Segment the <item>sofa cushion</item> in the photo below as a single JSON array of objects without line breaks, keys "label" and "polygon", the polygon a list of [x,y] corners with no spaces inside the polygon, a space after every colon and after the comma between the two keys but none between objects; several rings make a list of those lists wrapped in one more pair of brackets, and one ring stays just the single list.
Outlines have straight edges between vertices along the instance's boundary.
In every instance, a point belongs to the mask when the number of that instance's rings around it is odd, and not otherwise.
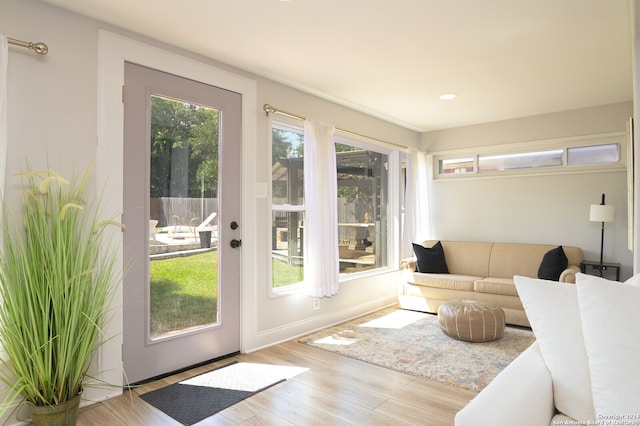
[{"label": "sofa cushion", "polygon": [[413,243],[414,254],[416,255],[418,272],[425,273],[441,273],[445,274],[449,272],[447,266],[445,256],[441,242],[438,242],[431,247],[425,247],[421,245]]},{"label": "sofa cushion", "polygon": [[474,286],[474,291],[481,293],[498,294],[510,296],[518,296],[517,290],[514,283],[514,280],[509,278],[493,278],[489,277],[475,281]]},{"label": "sofa cushion", "polygon": [[436,288],[449,289],[461,291],[474,291],[474,282],[482,277],[451,274],[440,274],[418,273],[412,273],[410,280],[414,284]]},{"label": "sofa cushion", "polygon": [[512,278],[515,275],[531,277],[538,277],[538,271],[543,258],[548,251],[557,247],[556,245],[531,244],[517,243],[494,243],[490,259],[489,272],[488,277]]},{"label": "sofa cushion", "polygon": [[551,374],[553,386],[555,407],[561,412],[577,420],[584,421],[595,421],[595,416],[588,362],[582,333],[580,309],[575,285],[519,276],[515,276],[514,281],[542,354],[544,360]]},{"label": "sofa cushion", "polygon": [[[640,287],[632,285],[637,278],[633,278],[626,283],[617,282],[579,273],[576,277],[577,294],[582,316],[582,328],[591,376],[592,390],[595,412],[599,419],[607,419],[626,414],[640,416],[640,393],[637,388],[640,380],[640,334],[636,328],[640,322]],[[633,421],[638,422],[638,418],[634,416]]]},{"label": "sofa cushion", "polygon": [[[444,241],[441,242],[447,261],[449,273],[463,275],[486,277],[490,276],[489,273],[489,261],[493,243],[489,242]],[[433,240],[424,241],[424,247],[429,247],[438,242]]]},{"label": "sofa cushion", "polygon": [[562,272],[568,267],[568,260],[561,245],[557,247],[548,251],[543,257],[542,261],[538,270],[538,278],[555,281],[558,281]]}]

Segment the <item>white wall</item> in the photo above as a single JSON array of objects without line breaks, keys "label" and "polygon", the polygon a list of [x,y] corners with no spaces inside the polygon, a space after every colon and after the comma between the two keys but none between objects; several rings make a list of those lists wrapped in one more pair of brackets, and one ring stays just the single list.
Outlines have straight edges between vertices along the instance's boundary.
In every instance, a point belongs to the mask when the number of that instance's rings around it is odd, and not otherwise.
[{"label": "white wall", "polygon": [[[600,260],[600,224],[588,221],[589,204],[599,204],[602,192],[606,194],[606,202],[616,207],[615,222],[605,225],[604,260],[623,264],[621,278],[625,279],[633,274],[633,253],[628,250],[627,209],[627,181],[626,170],[569,174],[466,179],[436,180],[431,183],[430,200],[435,238],[486,241],[525,242],[578,246],[583,249],[585,259]],[[422,138],[428,152],[475,147],[620,132],[626,132],[627,123],[633,112],[632,102],[627,102],[593,108],[570,111],[427,133]]]},{"label": "white wall", "polygon": [[[119,135],[110,128],[115,123],[99,122],[98,117],[105,117],[104,105],[118,98],[119,92],[98,95],[98,88],[108,87],[121,71],[118,64],[98,64],[107,56],[99,50],[99,34],[102,29],[187,59],[211,67],[213,73],[228,72],[254,83],[256,90],[244,112],[252,114],[253,128],[243,139],[243,219],[251,222],[242,224],[251,232],[243,234],[242,349],[248,352],[367,312],[394,302],[396,298],[396,272],[369,279],[352,280],[343,284],[337,297],[320,300],[320,310],[313,311],[310,298],[302,296],[268,297],[268,269],[270,262],[270,209],[267,200],[255,197],[256,182],[268,182],[271,176],[269,144],[270,134],[269,121],[262,109],[263,103],[270,103],[281,109],[333,124],[340,128],[416,148],[420,140],[417,133],[267,80],[199,56],[33,0],[2,0],[0,15],[0,30],[8,37],[31,41],[45,41],[49,46],[49,54],[43,57],[11,45],[9,56],[7,198],[12,203],[19,203],[19,195],[12,175],[29,165],[35,169],[49,165],[63,173],[69,173],[75,167],[83,170],[90,161],[96,161],[99,169],[99,185],[116,189],[106,197],[117,207],[121,202],[122,175],[118,167]],[[113,367],[120,358],[117,336],[111,348],[100,353],[103,366]],[[122,328],[121,293],[116,301],[116,312],[111,333],[117,335]],[[112,146],[97,145],[97,137],[105,135]],[[108,379],[117,384],[121,375],[114,369]],[[101,393],[90,393],[89,398],[101,399],[114,389]],[[179,68],[184,60],[177,58],[175,66]],[[113,165],[104,159],[115,155]],[[111,74],[98,76],[107,69]]]}]

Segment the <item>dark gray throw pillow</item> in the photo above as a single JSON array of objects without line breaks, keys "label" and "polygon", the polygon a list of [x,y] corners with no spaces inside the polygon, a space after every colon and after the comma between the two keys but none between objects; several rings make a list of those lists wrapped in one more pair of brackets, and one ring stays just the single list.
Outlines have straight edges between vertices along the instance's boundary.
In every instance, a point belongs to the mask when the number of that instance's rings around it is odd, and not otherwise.
[{"label": "dark gray throw pillow", "polygon": [[433,247],[427,248],[419,244],[413,243],[413,247],[417,260],[417,266],[418,272],[429,273],[448,273],[448,269],[442,245],[439,240]]},{"label": "dark gray throw pillow", "polygon": [[549,251],[544,255],[538,271],[538,278],[547,280],[558,281],[562,272],[568,267],[568,260],[562,246],[559,246]]}]

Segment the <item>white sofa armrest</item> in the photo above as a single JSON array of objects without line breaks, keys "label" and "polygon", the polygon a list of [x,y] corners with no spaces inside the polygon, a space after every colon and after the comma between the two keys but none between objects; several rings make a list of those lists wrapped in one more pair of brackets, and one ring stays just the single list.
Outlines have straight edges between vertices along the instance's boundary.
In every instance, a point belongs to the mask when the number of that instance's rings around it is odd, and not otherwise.
[{"label": "white sofa armrest", "polygon": [[533,426],[550,425],[555,411],[554,406],[551,376],[545,364],[537,344],[534,343],[501,372],[496,378],[460,411],[455,415],[455,426],[474,426],[481,425],[504,426],[516,424],[524,426],[528,425]]}]

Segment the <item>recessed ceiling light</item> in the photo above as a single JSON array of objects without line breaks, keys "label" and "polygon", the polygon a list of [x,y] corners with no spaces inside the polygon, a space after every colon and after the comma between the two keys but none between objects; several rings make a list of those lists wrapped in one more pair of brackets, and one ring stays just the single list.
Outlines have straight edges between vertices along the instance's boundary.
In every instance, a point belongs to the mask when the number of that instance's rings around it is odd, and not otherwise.
[{"label": "recessed ceiling light", "polygon": [[451,100],[456,98],[457,96],[456,94],[452,93],[447,93],[439,96],[440,99],[443,100]]}]

